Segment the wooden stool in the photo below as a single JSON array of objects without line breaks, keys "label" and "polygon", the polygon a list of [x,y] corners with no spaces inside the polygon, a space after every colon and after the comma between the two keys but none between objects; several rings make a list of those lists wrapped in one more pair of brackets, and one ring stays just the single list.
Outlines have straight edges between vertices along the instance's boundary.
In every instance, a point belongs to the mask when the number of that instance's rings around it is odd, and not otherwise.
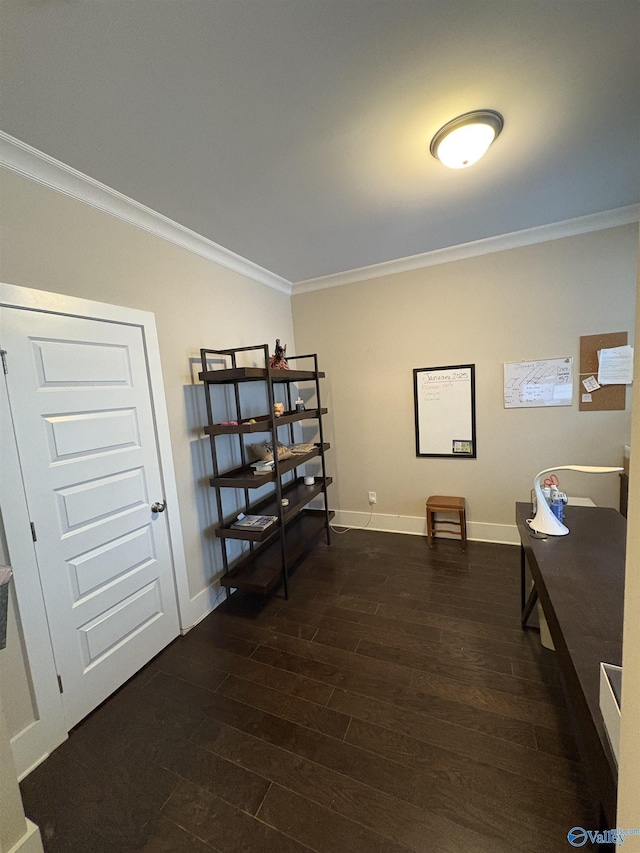
[{"label": "wooden stool", "polygon": [[436,522],[435,513],[454,513],[458,515],[458,521],[448,520],[438,520],[438,524],[451,525],[459,528],[461,538],[462,552],[466,551],[466,506],[464,497],[446,496],[430,496],[426,502],[427,535],[429,548],[433,548],[433,540],[435,531],[434,526]]}]

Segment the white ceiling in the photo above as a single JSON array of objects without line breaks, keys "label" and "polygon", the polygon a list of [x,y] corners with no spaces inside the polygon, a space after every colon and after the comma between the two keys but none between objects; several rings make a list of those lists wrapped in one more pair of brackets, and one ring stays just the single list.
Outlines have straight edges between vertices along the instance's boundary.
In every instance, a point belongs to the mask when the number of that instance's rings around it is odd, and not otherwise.
[{"label": "white ceiling", "polygon": [[[640,195],[640,0],[4,0],[0,3],[2,130],[293,282],[637,203]],[[452,117],[474,108],[494,108],[504,115],[506,128],[483,160],[467,170],[447,170],[427,153],[433,132]]]}]

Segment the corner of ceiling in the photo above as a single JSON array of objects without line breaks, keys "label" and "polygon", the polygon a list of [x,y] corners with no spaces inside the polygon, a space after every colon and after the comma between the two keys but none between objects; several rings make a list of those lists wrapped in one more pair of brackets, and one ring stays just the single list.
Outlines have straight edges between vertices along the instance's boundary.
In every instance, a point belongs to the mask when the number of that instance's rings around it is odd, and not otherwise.
[{"label": "corner of ceiling", "polygon": [[0,166],[144,230],[273,289],[291,295],[291,282],[170,219],[0,130]]}]

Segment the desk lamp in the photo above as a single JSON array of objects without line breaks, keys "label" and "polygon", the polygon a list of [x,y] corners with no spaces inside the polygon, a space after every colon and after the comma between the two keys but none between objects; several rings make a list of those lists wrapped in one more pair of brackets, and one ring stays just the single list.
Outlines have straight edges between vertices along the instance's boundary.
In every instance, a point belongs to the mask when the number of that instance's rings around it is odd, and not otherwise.
[{"label": "desk lamp", "polygon": [[537,509],[535,517],[529,522],[529,526],[534,533],[556,536],[562,536],[568,534],[569,530],[554,514],[548,504],[541,487],[541,479],[545,474],[561,470],[568,470],[589,473],[610,473],[621,472],[623,468],[617,467],[583,466],[577,465],[566,465],[545,469],[537,474],[534,481]]}]

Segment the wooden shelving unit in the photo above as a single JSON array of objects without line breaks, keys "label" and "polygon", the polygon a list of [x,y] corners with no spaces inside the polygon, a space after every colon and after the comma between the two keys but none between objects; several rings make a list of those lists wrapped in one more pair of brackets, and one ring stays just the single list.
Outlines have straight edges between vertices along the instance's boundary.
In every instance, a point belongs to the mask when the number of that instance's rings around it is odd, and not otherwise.
[{"label": "wooden shelving unit", "polygon": [[[227,588],[266,594],[282,582],[287,598],[289,574],[315,545],[323,532],[330,545],[330,520],[334,514],[328,510],[327,489],[332,479],[326,476],[325,453],[331,446],[324,441],[322,419],[328,410],[322,407],[320,381],[325,374],[318,370],[316,354],[289,357],[288,361],[312,361],[313,370],[270,369],[268,344],[222,350],[200,349],[202,369],[198,378],[204,382],[208,424],[203,428],[210,440],[213,474],[209,483],[216,491],[219,525],[214,532],[221,540],[224,571],[221,584]],[[294,443],[294,423],[316,422],[318,440],[310,451],[284,459],[274,458],[274,470],[257,476],[250,465],[243,436],[268,432],[273,447],[280,439],[279,430],[287,426],[290,443]],[[238,513],[232,518],[224,518],[221,489],[235,489],[244,491],[244,514],[277,516],[277,522],[262,531],[236,529],[232,527]],[[242,409],[239,384],[250,382],[263,383],[266,389],[269,414],[248,415]],[[235,415],[232,421],[216,422],[211,390],[215,385],[227,385],[233,388]],[[220,470],[216,437],[236,435],[241,465],[224,471]],[[298,394],[303,383],[312,383],[315,402],[303,411],[296,411],[292,404],[291,385],[297,385]],[[320,459],[322,474],[315,477],[313,485],[306,485],[299,469],[313,459]],[[248,541],[250,548],[230,567],[227,549],[228,540]],[[264,367],[243,367],[237,365],[238,354],[259,352],[258,360],[264,360]],[[283,387],[286,410],[280,417],[273,416],[275,398],[274,386]],[[268,496],[254,500],[251,492],[271,483],[274,487]],[[308,503],[321,494],[324,499],[324,510],[308,509]],[[208,365],[212,358],[227,366],[211,370]],[[289,500],[283,507],[282,498]]]}]

